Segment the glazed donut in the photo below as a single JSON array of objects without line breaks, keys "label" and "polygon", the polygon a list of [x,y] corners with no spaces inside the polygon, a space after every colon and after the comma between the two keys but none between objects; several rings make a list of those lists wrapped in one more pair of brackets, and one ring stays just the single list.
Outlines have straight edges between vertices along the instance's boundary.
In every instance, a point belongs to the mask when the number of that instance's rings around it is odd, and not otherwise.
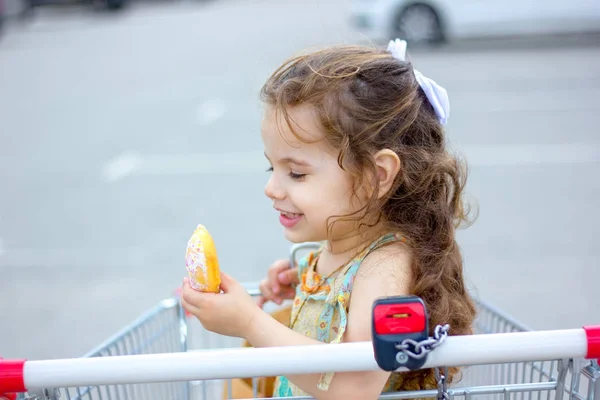
[{"label": "glazed donut", "polygon": [[208,292],[219,293],[221,280],[219,266],[216,249],[213,240],[211,236],[203,225],[198,225],[191,236],[187,245],[185,261],[190,280],[190,286],[196,290],[204,292]]}]

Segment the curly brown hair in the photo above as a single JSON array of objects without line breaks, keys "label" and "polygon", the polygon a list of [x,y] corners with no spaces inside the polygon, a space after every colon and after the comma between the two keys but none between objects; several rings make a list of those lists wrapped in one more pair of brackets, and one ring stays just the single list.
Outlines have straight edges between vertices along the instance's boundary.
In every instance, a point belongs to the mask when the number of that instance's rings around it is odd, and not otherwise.
[{"label": "curly brown hair", "polygon": [[[402,166],[387,197],[377,199],[377,190],[373,190],[373,196],[358,217],[361,221],[385,221],[388,227],[404,235],[413,255],[412,271],[413,275],[412,294],[422,297],[430,314],[429,323],[431,334],[436,325],[449,323],[451,335],[471,335],[476,309],[463,280],[462,256],[454,232],[461,225],[469,222],[467,209],[463,203],[462,196],[467,176],[466,165],[446,148],[444,131],[436,116],[433,108],[416,80],[411,63],[393,58],[388,52],[375,48],[359,46],[336,46],[291,58],[273,73],[261,90],[261,98],[268,105],[282,112],[291,128],[291,120],[286,111],[295,106],[308,105],[313,107],[329,145],[339,150],[338,165],[355,177],[355,187],[362,185],[366,176],[375,176],[375,163],[371,154],[382,149],[392,149],[399,157]],[[420,370],[395,376],[400,383],[393,390],[410,390],[436,388],[432,370]],[[454,376],[459,368],[450,368],[450,375]]]}]

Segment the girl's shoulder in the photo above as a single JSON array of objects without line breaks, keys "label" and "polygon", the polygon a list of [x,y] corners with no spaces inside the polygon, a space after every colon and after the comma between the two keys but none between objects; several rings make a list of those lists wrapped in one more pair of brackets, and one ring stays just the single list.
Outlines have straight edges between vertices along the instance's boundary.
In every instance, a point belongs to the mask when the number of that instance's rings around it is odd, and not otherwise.
[{"label": "girl's shoulder", "polygon": [[348,301],[348,319],[345,341],[351,341],[371,340],[372,307],[375,300],[380,297],[401,296],[409,295],[411,291],[412,277],[412,258],[409,246],[402,240],[387,240],[384,245],[373,247],[362,260],[352,281],[351,291]]},{"label": "girl's shoulder", "polygon": [[388,234],[374,244],[360,261],[360,265],[356,267],[355,278],[356,282],[360,287],[363,281],[366,286],[388,284],[400,288],[406,289],[406,283],[411,281],[412,267],[412,252],[402,236],[397,234]]}]

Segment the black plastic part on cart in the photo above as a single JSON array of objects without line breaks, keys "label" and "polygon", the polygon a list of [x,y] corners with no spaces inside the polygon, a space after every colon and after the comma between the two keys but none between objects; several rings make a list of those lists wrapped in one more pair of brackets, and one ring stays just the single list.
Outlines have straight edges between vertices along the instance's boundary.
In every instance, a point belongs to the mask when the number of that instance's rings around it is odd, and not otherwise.
[{"label": "black plastic part on cart", "polygon": [[[421,353],[417,347],[420,342],[428,339],[428,316],[425,304],[422,299],[416,296],[394,296],[378,299],[374,302],[372,310],[372,330],[374,353],[376,361],[380,368],[386,371],[394,371],[401,367],[405,367],[410,370],[420,369],[428,359],[426,353]],[[410,355],[419,354],[416,358]]]}]

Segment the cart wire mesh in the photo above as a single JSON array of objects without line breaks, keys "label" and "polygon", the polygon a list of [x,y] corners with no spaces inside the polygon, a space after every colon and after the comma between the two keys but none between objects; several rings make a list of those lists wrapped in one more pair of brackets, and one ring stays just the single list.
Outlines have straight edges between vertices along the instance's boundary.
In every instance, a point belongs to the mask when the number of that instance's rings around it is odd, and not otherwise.
[{"label": "cart wire mesh", "polygon": [[[447,390],[433,390],[391,393],[382,394],[380,399],[406,399],[429,398],[444,400],[463,398],[467,400],[482,398],[498,400],[561,400],[567,395],[569,399],[584,400],[600,400],[600,370],[597,361],[575,360],[570,359],[539,362],[524,362],[469,366],[462,367],[461,380],[448,386]],[[241,346],[241,339],[222,336],[207,331],[194,319],[187,320],[178,298],[171,298],[165,300],[83,357],[100,357],[194,351],[202,351]],[[24,399],[57,400],[122,400],[216,400],[242,397],[231,397],[233,392],[232,379],[203,381],[118,385],[50,389],[43,392],[20,397]],[[476,334],[521,332],[531,330],[481,299],[474,298],[479,313],[473,326]],[[259,398],[258,378],[248,379],[251,394],[242,398]],[[258,296],[258,290],[248,285],[250,294]],[[311,399],[309,397],[294,397],[295,400]]]}]

